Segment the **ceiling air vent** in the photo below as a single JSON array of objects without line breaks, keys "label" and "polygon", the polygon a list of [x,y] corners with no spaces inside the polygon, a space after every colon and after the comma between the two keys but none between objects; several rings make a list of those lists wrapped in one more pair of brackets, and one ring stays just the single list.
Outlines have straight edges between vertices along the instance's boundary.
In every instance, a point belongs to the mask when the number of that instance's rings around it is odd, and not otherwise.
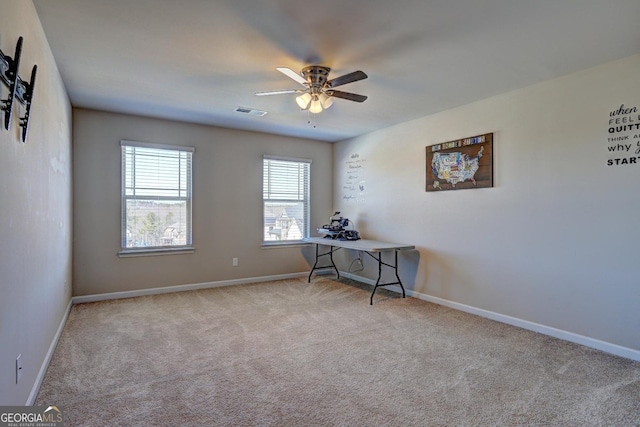
[{"label": "ceiling air vent", "polygon": [[244,107],[236,107],[234,111],[241,113],[243,113],[258,116],[263,116],[267,114],[267,112],[265,111],[250,108]]}]

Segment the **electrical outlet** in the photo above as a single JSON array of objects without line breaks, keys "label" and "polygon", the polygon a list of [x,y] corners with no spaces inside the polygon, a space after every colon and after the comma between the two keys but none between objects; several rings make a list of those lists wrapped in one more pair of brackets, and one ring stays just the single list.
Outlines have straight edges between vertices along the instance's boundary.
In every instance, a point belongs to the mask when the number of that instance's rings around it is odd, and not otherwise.
[{"label": "electrical outlet", "polygon": [[16,383],[17,385],[22,375],[23,369],[21,355],[20,353],[16,359]]},{"label": "electrical outlet", "polygon": [[238,258],[236,257],[235,256],[232,260],[232,266],[238,266]]}]

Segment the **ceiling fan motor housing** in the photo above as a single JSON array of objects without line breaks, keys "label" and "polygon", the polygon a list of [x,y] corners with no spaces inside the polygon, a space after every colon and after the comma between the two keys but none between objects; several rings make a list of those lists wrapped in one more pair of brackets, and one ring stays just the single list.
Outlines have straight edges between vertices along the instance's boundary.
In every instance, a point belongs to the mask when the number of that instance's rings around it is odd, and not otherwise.
[{"label": "ceiling fan motor housing", "polygon": [[302,75],[305,79],[309,85],[312,94],[316,94],[321,93],[323,88],[327,82],[328,76],[331,70],[329,67],[319,66],[313,65],[315,66],[308,66],[302,69]]}]

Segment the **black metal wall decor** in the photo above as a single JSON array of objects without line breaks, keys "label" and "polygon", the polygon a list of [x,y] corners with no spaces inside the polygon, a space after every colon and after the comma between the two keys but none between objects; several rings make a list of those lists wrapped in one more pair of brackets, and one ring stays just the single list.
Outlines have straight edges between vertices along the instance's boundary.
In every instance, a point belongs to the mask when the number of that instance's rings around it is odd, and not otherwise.
[{"label": "black metal wall decor", "polygon": [[4,127],[6,131],[10,129],[13,101],[15,97],[17,86],[18,70],[20,59],[23,40],[21,36],[18,40],[15,52],[14,59],[0,51],[0,77],[2,81],[9,89],[9,91],[7,99],[2,99],[2,110],[4,113]]},{"label": "black metal wall decor", "polygon": [[1,100],[1,109],[4,113],[4,130],[10,130],[14,100],[25,106],[25,115],[19,119],[19,124],[22,128],[21,142],[26,142],[27,135],[37,69],[37,65],[34,65],[31,73],[31,77],[28,83],[21,78],[18,73],[22,48],[23,38],[19,37],[16,47],[15,54],[13,58],[5,54],[0,49],[0,80],[9,90],[7,98]]}]

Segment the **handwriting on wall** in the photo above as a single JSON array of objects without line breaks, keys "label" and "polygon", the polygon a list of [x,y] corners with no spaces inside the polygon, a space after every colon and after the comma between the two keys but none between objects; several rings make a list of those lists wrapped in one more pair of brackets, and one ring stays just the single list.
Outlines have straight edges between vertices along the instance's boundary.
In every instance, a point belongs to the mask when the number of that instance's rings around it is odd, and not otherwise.
[{"label": "handwriting on wall", "polygon": [[637,106],[627,106],[623,104],[609,113],[608,128],[607,149],[610,156],[607,160],[607,166],[636,165],[640,165],[640,113]]},{"label": "handwriting on wall", "polygon": [[349,156],[345,162],[345,180],[342,186],[343,198],[344,201],[360,202],[364,201],[364,197],[366,193],[366,159],[361,156],[357,153],[354,153]]}]

